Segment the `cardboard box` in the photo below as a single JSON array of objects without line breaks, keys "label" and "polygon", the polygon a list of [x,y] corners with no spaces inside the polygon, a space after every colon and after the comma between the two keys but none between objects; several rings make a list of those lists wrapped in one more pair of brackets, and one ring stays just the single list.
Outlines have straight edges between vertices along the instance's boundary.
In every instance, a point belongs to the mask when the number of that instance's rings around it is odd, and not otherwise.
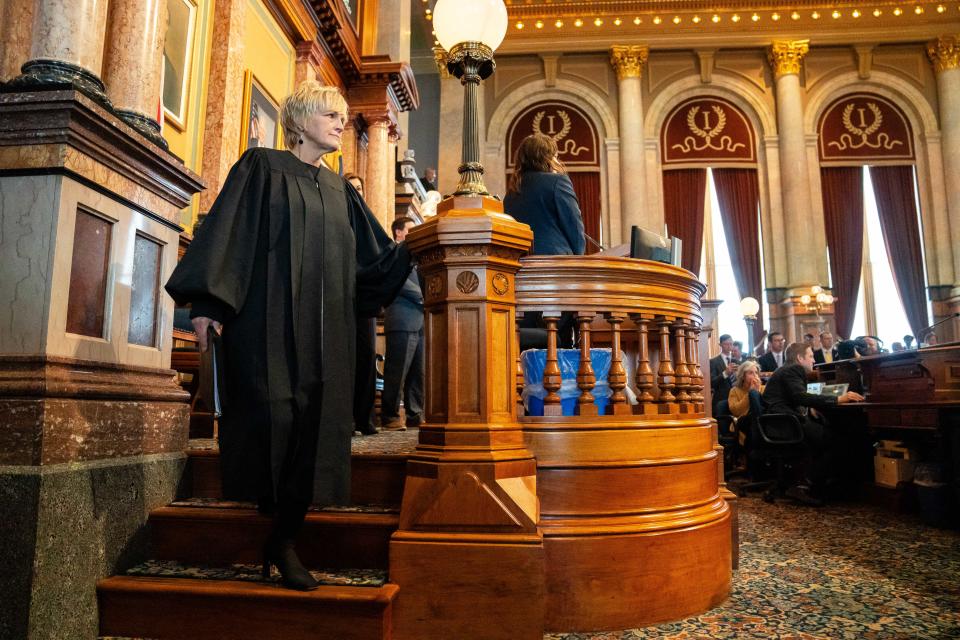
[{"label": "cardboard box", "polygon": [[894,488],[901,482],[911,482],[913,478],[916,455],[914,451],[904,446],[901,442],[882,440],[877,448],[874,460],[875,476],[875,483],[879,485]]}]

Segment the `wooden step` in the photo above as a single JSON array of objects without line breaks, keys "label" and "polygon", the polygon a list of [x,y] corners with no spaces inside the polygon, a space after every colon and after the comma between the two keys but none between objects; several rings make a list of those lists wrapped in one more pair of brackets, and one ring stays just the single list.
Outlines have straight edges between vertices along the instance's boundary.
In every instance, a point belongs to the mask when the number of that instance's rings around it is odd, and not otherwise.
[{"label": "wooden step", "polygon": [[[241,503],[226,503],[191,501],[187,500],[154,510],[149,515],[152,557],[161,560],[176,560],[180,562],[215,565],[260,562],[261,547],[270,530],[271,519],[259,514],[252,505],[234,506]],[[322,510],[309,512],[297,544],[298,554],[305,565],[312,567],[347,568],[387,568],[390,536],[398,527],[399,513],[395,508],[367,507],[356,510]]]},{"label": "wooden step", "polygon": [[[409,451],[389,452],[359,452],[355,451],[352,456],[351,500],[355,504],[376,504],[399,505],[402,499]],[[218,498],[222,497],[220,475],[219,453],[213,441],[203,441],[203,446],[194,445],[188,451],[188,477],[190,481],[187,490],[191,496],[201,498]],[[379,434],[371,438],[379,438]]]},{"label": "wooden step", "polygon": [[116,576],[98,582],[100,635],[147,638],[157,640],[289,640],[293,638],[335,638],[339,640],[388,640],[391,636],[392,605],[399,588],[390,583],[377,587],[335,586],[324,585],[312,592],[297,592],[269,583],[160,577]]}]

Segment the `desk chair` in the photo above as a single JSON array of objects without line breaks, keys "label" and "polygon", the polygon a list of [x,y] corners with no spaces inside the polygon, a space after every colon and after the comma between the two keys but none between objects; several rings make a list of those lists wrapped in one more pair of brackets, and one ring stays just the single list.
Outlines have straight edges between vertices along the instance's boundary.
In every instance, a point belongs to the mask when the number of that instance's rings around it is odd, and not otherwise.
[{"label": "desk chair", "polygon": [[739,487],[741,494],[750,489],[767,488],[762,498],[767,502],[774,502],[777,497],[783,497],[788,481],[786,474],[793,464],[805,458],[804,436],[800,419],[792,414],[763,414],[751,426],[751,457],[758,463],[765,466],[775,466],[775,479],[758,482],[753,482]]}]

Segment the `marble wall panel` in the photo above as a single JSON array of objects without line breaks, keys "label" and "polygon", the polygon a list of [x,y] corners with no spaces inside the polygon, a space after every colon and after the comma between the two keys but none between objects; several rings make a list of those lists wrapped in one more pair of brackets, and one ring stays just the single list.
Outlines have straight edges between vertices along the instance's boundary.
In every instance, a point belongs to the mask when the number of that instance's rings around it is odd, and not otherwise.
[{"label": "marble wall panel", "polygon": [[[134,250],[138,232],[161,245],[159,277],[161,283],[166,281],[175,266],[178,241],[178,231],[149,217],[138,210],[68,178],[56,176],[0,177],[0,291],[0,352],[14,354],[44,354],[161,368],[169,366],[173,302],[167,295],[160,295],[156,332],[164,339],[155,346],[128,345]],[[75,221],[79,208],[84,208],[114,222],[109,258],[103,337],[88,337],[67,333],[67,305],[73,254]]]},{"label": "marble wall panel", "polygon": [[42,353],[45,345],[54,241],[57,218],[60,176],[0,177],[0,287],[0,353]]}]

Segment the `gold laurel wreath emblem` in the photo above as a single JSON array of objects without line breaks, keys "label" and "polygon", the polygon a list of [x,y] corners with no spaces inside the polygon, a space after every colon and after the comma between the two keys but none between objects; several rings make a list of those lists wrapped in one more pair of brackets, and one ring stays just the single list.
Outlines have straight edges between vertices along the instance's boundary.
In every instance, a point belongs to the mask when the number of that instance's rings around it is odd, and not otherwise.
[{"label": "gold laurel wreath emblem", "polygon": [[711,108],[718,118],[718,122],[712,129],[708,130],[701,129],[696,123],[696,116],[700,109],[700,106],[694,106],[688,111],[687,124],[691,131],[702,138],[709,140],[721,133],[726,124],[726,115],[722,108],[718,105],[713,105]]},{"label": "gold laurel wreath emblem", "polygon": [[853,124],[851,118],[855,103],[852,102],[846,106],[842,115],[842,124],[852,134],[866,138],[878,130],[882,124],[883,118],[882,114],[878,106],[874,103],[867,103],[867,106],[874,116],[874,120],[872,124],[865,128],[858,127]]},{"label": "gold laurel wreath emblem", "polygon": [[[571,119],[565,111],[558,110],[557,115],[561,118],[563,125],[560,132],[556,134],[544,134],[552,137],[555,142],[558,142],[568,135],[572,127]],[[535,134],[543,134],[540,124],[545,115],[545,111],[540,111],[535,116],[532,123],[532,128]]]}]

